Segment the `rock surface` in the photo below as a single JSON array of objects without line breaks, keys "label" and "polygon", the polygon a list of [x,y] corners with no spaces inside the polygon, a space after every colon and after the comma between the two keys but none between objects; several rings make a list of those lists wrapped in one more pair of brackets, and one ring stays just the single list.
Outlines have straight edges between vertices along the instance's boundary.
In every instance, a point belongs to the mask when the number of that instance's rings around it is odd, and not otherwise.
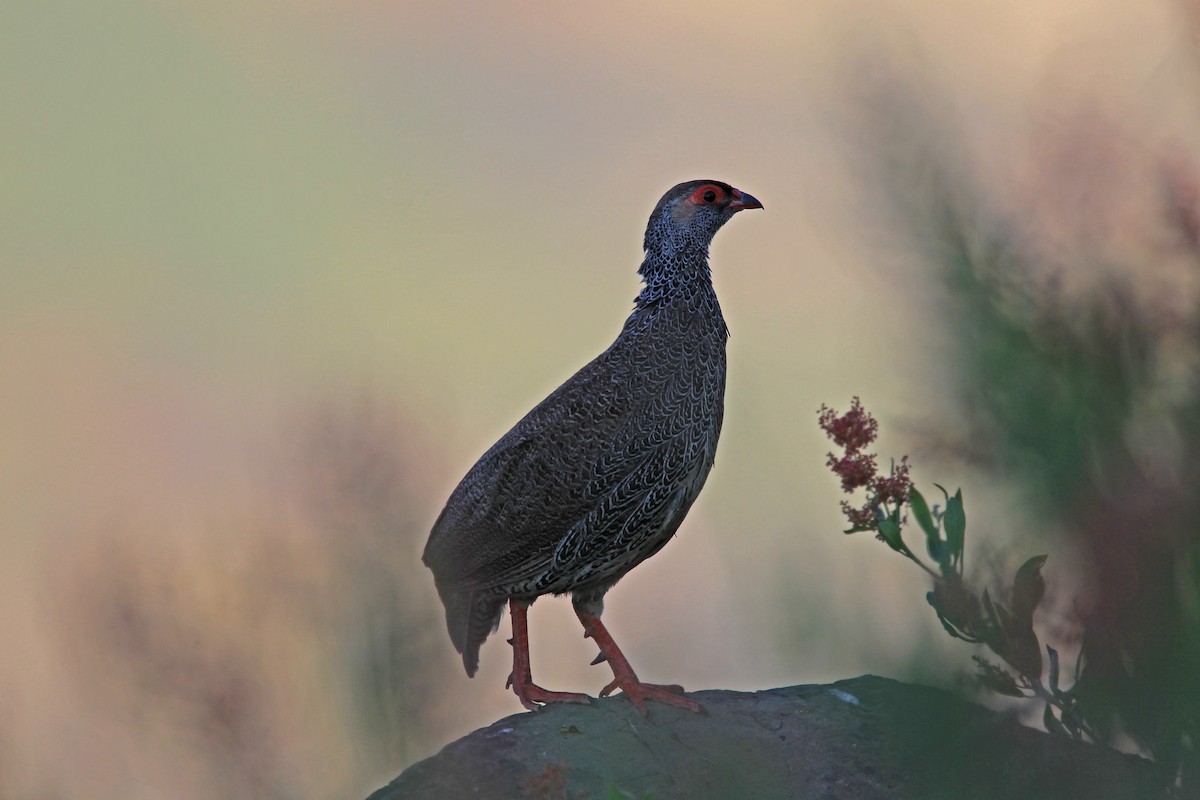
[{"label": "rock surface", "polygon": [[648,720],[619,695],[584,706],[562,704],[504,718],[451,744],[436,755],[410,767],[367,800],[487,798],[531,798],[535,800],[671,800],[809,798],[824,800],[923,798],[1031,800],[1041,799],[1144,800],[1167,796],[1154,764],[1137,757],[1045,734],[944,691],[868,676],[828,685],[804,685],[757,692],[704,691],[688,694],[706,708],[703,715],[652,703]]}]

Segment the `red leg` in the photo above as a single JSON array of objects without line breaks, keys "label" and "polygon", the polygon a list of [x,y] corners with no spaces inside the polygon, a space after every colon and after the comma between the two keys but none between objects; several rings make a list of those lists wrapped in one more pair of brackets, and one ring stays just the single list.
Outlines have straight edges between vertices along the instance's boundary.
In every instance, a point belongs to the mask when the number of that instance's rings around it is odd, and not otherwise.
[{"label": "red leg", "polygon": [[514,664],[507,685],[511,686],[524,707],[530,710],[536,710],[540,704],[558,702],[590,703],[590,698],[584,694],[549,691],[538,686],[532,682],[528,644],[527,606],[515,600],[510,600],[510,610],[512,622],[513,637],[510,641],[514,650]]},{"label": "red leg", "polygon": [[601,656],[608,662],[614,673],[614,680],[599,693],[602,698],[619,688],[643,714],[648,714],[645,700],[650,699],[698,712],[702,710],[701,706],[682,696],[683,687],[648,684],[641,682],[597,615],[583,611],[576,607],[576,613],[585,630],[585,635],[593,639],[600,649]]}]

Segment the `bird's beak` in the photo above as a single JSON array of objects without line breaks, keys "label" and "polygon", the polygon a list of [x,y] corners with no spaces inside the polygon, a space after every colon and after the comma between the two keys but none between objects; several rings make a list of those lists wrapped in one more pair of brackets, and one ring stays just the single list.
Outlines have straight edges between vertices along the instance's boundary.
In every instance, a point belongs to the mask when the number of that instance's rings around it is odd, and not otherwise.
[{"label": "bird's beak", "polygon": [[763,204],[751,195],[734,188],[733,193],[734,200],[726,207],[732,211],[738,211],[748,209],[763,209]]}]

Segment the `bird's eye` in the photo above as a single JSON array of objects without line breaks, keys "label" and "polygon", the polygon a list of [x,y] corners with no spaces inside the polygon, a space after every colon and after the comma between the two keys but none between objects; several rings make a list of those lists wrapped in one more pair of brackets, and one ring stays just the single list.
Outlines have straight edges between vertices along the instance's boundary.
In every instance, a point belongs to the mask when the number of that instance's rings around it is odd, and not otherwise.
[{"label": "bird's eye", "polygon": [[694,190],[690,197],[691,202],[696,205],[720,203],[725,197],[727,193],[719,186],[712,184],[703,184]]}]

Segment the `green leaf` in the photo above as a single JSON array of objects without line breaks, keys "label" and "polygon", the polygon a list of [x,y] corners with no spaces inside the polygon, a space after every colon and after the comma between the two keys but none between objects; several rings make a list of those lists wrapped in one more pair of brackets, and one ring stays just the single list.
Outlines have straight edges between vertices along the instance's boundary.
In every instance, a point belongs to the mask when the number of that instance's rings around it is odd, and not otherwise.
[{"label": "green leaf", "polygon": [[880,521],[879,526],[879,534],[888,545],[895,551],[902,552],[905,548],[898,523],[889,517]]},{"label": "green leaf", "polygon": [[1002,605],[996,605],[995,609],[999,618],[1001,635],[988,640],[988,646],[1022,675],[1032,682],[1040,679],[1042,668],[1041,646],[1030,620],[1017,617]]},{"label": "green leaf", "polygon": [[1048,654],[1049,668],[1049,673],[1048,678],[1051,691],[1057,694],[1059,691],[1059,664],[1057,651],[1051,645],[1046,645],[1046,649]]},{"label": "green leaf", "polygon": [[1072,739],[1083,739],[1082,730],[1080,726],[1080,721],[1075,714],[1064,711],[1060,711],[1061,717],[1061,722],[1069,733]]},{"label": "green leaf", "polygon": [[944,575],[946,571],[946,567],[950,560],[950,552],[945,543],[939,540],[927,540],[927,550],[931,559],[942,566]]},{"label": "green leaf", "polygon": [[926,541],[927,551],[931,559],[941,567],[943,573],[948,573],[953,560],[952,554],[941,537],[937,522],[934,517],[926,500],[918,490],[911,488],[909,501],[914,517],[926,535]]},{"label": "green leaf", "polygon": [[1011,674],[1002,668],[978,656],[971,656],[978,664],[977,680],[986,688],[1003,695],[1022,698],[1026,697],[1019,687]]},{"label": "green leaf", "polygon": [[1070,737],[1069,733],[1060,720],[1054,715],[1051,703],[1047,702],[1043,716],[1043,723],[1048,732],[1057,735]]},{"label": "green leaf", "polygon": [[981,599],[983,608],[987,616],[988,626],[993,629],[999,629],[999,622],[995,607],[990,597],[988,589],[984,588]]},{"label": "green leaf", "polygon": [[1018,570],[1014,579],[1012,594],[1012,605],[1013,615],[1027,624],[1031,624],[1033,612],[1042,599],[1045,589],[1044,581],[1039,571],[1047,559],[1046,554],[1029,558]]},{"label": "green leaf", "polygon": [[943,515],[943,525],[950,550],[956,562],[961,562],[965,543],[965,512],[963,504],[961,489],[958,489],[953,497],[948,498],[945,511]]},{"label": "green leaf", "polygon": [[910,490],[910,504],[914,517],[931,542],[938,541],[940,537],[929,507],[923,495],[913,486]]},{"label": "green leaf", "polygon": [[1011,655],[1011,640],[1016,627],[1010,612],[1005,606],[997,603],[992,606],[997,620],[996,636],[991,637],[992,641],[990,645],[995,652],[1008,660]]},{"label": "green leaf", "polygon": [[955,638],[972,643],[977,643],[977,640],[965,635],[955,627],[955,625],[946,617],[933,592],[929,592],[926,596],[927,602],[934,608],[939,620],[948,634]]},{"label": "green leaf", "polygon": [[936,611],[944,626],[953,627],[952,635],[965,641],[979,644],[983,641],[978,635],[981,626],[979,622],[979,602],[962,584],[959,579],[939,579],[934,581],[934,589],[926,595],[927,601]]}]

